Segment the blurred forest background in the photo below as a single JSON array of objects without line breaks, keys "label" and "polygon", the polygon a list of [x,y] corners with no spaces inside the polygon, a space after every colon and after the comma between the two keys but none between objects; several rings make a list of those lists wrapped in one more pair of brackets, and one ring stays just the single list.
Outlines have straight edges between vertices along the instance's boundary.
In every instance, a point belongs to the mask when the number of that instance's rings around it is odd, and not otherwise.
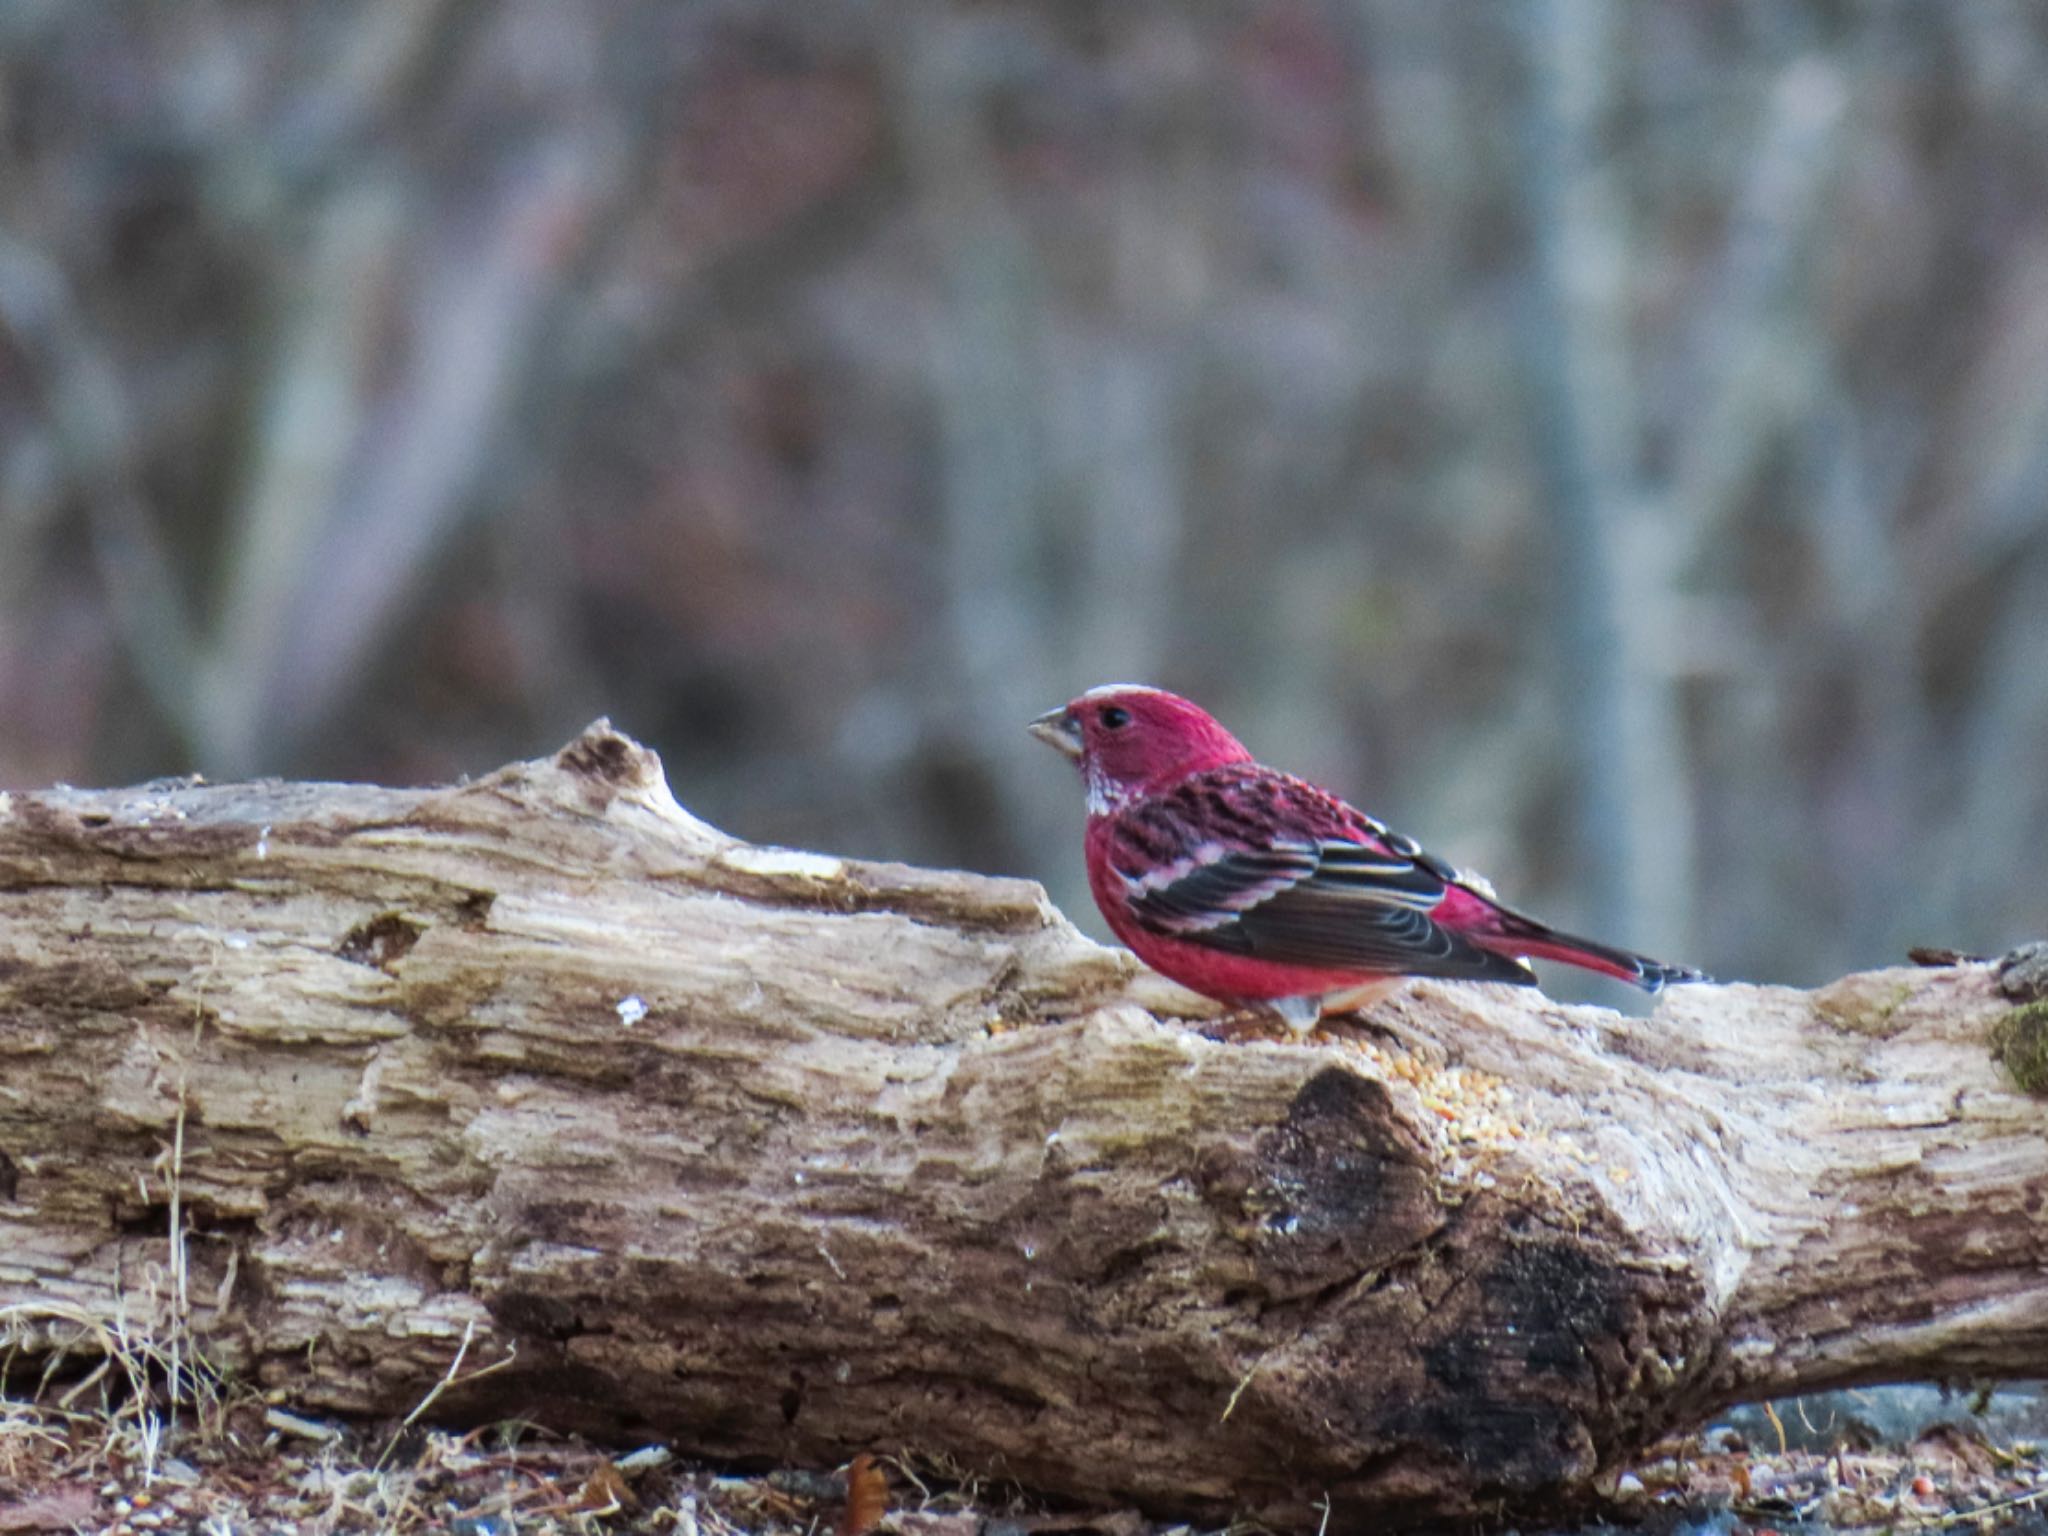
[{"label": "blurred forest background", "polygon": [[1204,700],[1264,756],[1337,786],[1544,915],[1731,976],[1810,983],[1928,942],[1989,951],[2048,931],[2048,24],[2034,6],[1710,0],[1533,0],[1520,4],[673,0],[194,0],[146,5],[4,0],[0,49],[0,787],[198,772],[435,781],[551,750],[599,712],[658,747],[684,804],[747,838],[1038,876],[1088,925],[1072,775],[1021,730],[1026,718],[1102,680],[1155,680]]}]

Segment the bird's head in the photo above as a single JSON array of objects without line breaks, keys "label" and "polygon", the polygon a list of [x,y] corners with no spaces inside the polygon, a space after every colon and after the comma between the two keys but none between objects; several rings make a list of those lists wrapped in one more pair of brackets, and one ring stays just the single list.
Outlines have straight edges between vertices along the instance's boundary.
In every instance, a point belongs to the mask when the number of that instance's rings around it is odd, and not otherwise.
[{"label": "bird's head", "polygon": [[1031,732],[1077,762],[1088,787],[1090,812],[1100,813],[1143,786],[1230,763],[1250,761],[1250,753],[1198,705],[1161,689],[1122,684],[1098,687],[1030,722]]}]

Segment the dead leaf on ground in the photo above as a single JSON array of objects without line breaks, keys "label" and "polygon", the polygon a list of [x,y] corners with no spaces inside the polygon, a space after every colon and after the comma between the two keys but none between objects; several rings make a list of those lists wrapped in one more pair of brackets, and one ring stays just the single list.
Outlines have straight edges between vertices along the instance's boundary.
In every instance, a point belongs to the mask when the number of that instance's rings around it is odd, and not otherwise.
[{"label": "dead leaf on ground", "polygon": [[625,1477],[611,1461],[603,1461],[592,1471],[580,1490],[575,1507],[584,1511],[634,1510],[638,1508],[639,1501],[629,1486]]},{"label": "dead leaf on ground", "polygon": [[847,1500],[835,1528],[837,1536],[868,1536],[880,1522],[887,1510],[887,1478],[868,1453],[862,1452],[854,1458],[847,1475]]}]

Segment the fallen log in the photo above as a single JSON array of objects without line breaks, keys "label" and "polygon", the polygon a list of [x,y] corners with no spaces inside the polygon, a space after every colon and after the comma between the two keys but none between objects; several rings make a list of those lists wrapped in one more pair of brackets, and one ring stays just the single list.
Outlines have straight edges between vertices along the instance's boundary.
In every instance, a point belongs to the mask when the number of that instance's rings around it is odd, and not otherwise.
[{"label": "fallen log", "polygon": [[1076,933],[1031,884],[748,846],[679,809],[652,754],[599,723],[555,757],[436,791],[276,783],[0,794],[0,1355],[21,1364],[106,1337],[87,1323],[175,1343],[299,1411],[403,1414],[465,1354],[432,1411],[447,1422],[513,1416],[740,1461],[833,1464],[860,1450],[906,1450],[1051,1495],[1295,1526],[1338,1515],[1436,1519],[1560,1508],[1657,1437],[1739,1399],[1901,1378],[2048,1376],[2048,1104],[2036,1096],[2046,1005],[2013,1001],[2030,976],[1979,962],[1855,975],[1815,992],[1737,985],[1676,988],[1645,1021],[1496,986],[1415,984],[1360,1028],[1313,1042],[1214,1043],[1187,1024],[1208,1008]]}]

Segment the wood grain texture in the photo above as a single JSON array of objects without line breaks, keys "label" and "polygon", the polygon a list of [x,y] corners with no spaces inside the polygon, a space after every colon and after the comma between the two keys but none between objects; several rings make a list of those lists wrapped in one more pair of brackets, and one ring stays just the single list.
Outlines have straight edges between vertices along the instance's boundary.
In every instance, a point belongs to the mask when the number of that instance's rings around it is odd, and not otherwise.
[{"label": "wood grain texture", "polygon": [[[653,755],[600,723],[553,758],[438,791],[270,783],[0,795],[0,1329],[32,1359],[75,1337],[78,1314],[188,1331],[212,1361],[306,1409],[402,1413],[443,1373],[467,1330],[471,1364],[512,1361],[440,1399],[448,1419],[520,1415],[610,1435],[656,1435],[712,1457],[836,1464],[858,1450],[907,1448],[1054,1494],[1304,1526],[1325,1497],[1350,1519],[1559,1507],[1632,1449],[1733,1399],[1931,1374],[2048,1376],[2048,1106],[2017,1087],[1991,1041],[2015,1009],[1989,964],[1858,974],[1814,993],[1736,985],[1674,989],[1649,1021],[1556,1004],[1521,988],[1416,984],[1337,1040],[1217,1044],[1189,1026],[1209,1009],[1075,932],[1032,885],[744,845],[674,804]],[[175,1188],[184,1270],[169,1244]]]}]

